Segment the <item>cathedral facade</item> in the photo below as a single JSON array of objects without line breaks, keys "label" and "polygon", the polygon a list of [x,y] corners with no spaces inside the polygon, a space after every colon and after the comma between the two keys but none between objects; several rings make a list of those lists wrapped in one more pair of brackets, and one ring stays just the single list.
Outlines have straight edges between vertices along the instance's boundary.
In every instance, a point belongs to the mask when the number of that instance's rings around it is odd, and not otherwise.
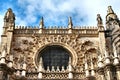
[{"label": "cathedral facade", "polygon": [[105,26],[104,27],[102,19],[100,15],[101,14],[97,14],[97,22],[96,20],[97,25],[95,26],[74,26],[72,22],[72,18],[70,16],[68,20],[68,24],[67,28],[59,26],[45,27],[44,24],[44,19],[42,18],[40,22],[39,26],[16,26],[15,23],[15,15],[12,10],[13,9],[8,9],[6,13],[5,12],[4,21],[3,32],[1,36],[0,57],[0,80],[120,80],[120,21],[110,5],[108,7]]}]

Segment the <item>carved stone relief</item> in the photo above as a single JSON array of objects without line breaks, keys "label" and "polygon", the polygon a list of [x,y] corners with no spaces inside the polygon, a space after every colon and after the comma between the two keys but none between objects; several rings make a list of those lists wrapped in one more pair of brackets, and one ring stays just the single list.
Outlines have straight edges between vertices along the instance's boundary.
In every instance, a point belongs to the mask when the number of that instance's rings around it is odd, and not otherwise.
[{"label": "carved stone relief", "polygon": [[[84,62],[83,63],[85,56],[85,54],[89,53],[94,55],[93,59],[97,58],[96,57],[96,47],[94,46],[98,46],[98,43],[96,39],[96,43],[94,40],[94,42],[89,39],[85,40],[80,38],[79,35],[42,35],[38,36],[34,35],[30,37],[14,37],[14,42],[12,43],[13,47],[12,49],[14,53],[12,54],[14,54],[15,64],[17,66],[18,61],[19,63],[22,62],[22,58],[20,58],[20,56],[24,56],[26,57],[26,61],[28,65],[27,68],[28,70],[32,70],[35,71],[36,69],[35,63],[34,59],[35,60],[33,56],[34,56],[39,49],[40,48],[43,46],[47,45],[48,44],[60,43],[61,45],[64,44],[69,46],[75,51],[77,56],[77,60],[76,68],[78,68],[77,66],[83,66]],[[81,70],[82,68],[82,67],[78,69]]]}]

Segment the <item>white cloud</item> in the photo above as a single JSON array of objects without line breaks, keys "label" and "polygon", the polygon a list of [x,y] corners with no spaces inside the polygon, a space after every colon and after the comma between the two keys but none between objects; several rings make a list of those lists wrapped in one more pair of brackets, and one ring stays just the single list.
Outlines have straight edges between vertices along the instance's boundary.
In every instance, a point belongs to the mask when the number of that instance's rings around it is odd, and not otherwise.
[{"label": "white cloud", "polygon": [[[118,3],[120,2],[119,0],[114,1],[114,0],[88,0],[90,1],[86,0],[59,0],[61,1],[56,0],[52,1],[54,0],[35,0],[37,1],[31,0],[18,0],[19,3],[23,5],[23,7],[27,4],[25,13],[29,15],[26,16],[26,21],[29,21],[32,17],[31,22],[35,22],[37,20],[36,18],[38,14],[42,14],[40,15],[45,16],[45,18],[50,24],[50,21],[53,21],[58,23],[59,25],[60,23],[60,22],[66,21],[63,24],[67,24],[66,20],[65,18],[72,15],[73,19],[77,19],[74,21],[81,21],[79,20],[83,15],[83,17],[86,16],[85,19],[86,19],[85,21],[87,22],[83,22],[84,25],[96,25],[96,17],[97,13],[100,13],[104,20],[105,22],[105,18],[107,7],[107,6],[112,5],[114,6],[112,7],[116,7],[115,8],[119,6],[120,7]],[[77,22],[73,24],[77,25],[76,24],[82,25],[78,23],[82,23],[80,22]],[[74,17],[74,13],[76,13],[75,18]],[[64,18],[61,18],[61,16],[64,16]]]}]

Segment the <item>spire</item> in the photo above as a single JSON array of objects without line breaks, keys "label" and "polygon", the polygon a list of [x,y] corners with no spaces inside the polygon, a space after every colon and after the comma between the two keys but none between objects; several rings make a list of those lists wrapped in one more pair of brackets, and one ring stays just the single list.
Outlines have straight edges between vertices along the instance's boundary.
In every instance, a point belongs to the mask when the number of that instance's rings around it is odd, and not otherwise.
[{"label": "spire", "polygon": [[44,24],[44,20],[42,16],[40,23],[40,29],[43,28]]},{"label": "spire", "polygon": [[6,13],[4,17],[4,21],[7,22],[14,22],[15,20],[15,15],[12,10],[13,9],[9,8]]},{"label": "spire", "polygon": [[68,22],[68,28],[71,29],[72,29],[73,23],[72,24],[72,19],[73,18],[69,17]]},{"label": "spire", "polygon": [[106,19],[106,21],[117,19],[118,19],[116,13],[115,14],[112,8],[112,6],[108,6],[107,14]]},{"label": "spire", "polygon": [[114,12],[112,8],[112,6],[108,6],[107,14],[115,13]]}]

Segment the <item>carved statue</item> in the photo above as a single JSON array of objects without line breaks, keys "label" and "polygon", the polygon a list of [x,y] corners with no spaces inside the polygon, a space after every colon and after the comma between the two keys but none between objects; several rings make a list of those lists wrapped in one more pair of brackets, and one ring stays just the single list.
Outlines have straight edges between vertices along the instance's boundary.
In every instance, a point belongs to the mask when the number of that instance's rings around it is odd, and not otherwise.
[{"label": "carved statue", "polygon": [[104,24],[102,23],[102,19],[100,15],[101,14],[97,14],[97,20],[98,24]]}]

